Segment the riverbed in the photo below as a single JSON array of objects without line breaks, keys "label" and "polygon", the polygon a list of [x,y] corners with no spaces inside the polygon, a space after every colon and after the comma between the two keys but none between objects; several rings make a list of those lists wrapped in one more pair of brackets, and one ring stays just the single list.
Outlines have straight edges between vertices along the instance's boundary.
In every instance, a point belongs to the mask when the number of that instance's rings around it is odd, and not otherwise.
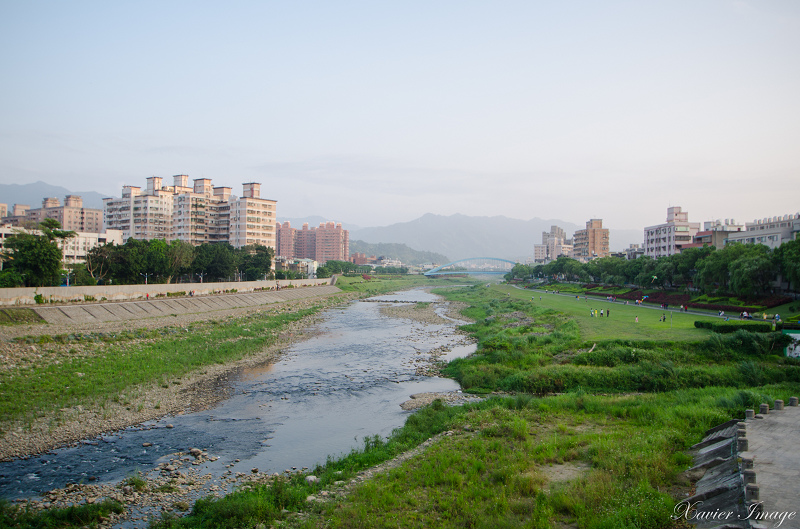
[{"label": "riverbed", "polygon": [[[212,409],[164,418],[101,437],[85,440],[78,446],[49,452],[35,457],[0,463],[0,496],[13,500],[34,498],[53,489],[83,490],[82,495],[48,494],[38,500],[55,506],[74,500],[94,500],[115,495],[132,506],[132,514],[123,525],[127,527],[145,526],[143,520],[165,505],[156,498],[119,495],[117,483],[138,472],[145,476],[178,477],[179,491],[188,500],[210,493],[224,494],[245,477],[305,469],[362,446],[364,438],[376,435],[384,437],[403,424],[409,413],[400,407],[411,395],[430,392],[456,392],[460,389],[455,381],[426,375],[432,362],[468,355],[475,349],[465,335],[457,332],[456,321],[447,317],[446,302],[421,288],[357,302],[325,311],[310,339],[290,346],[277,361],[236,371],[220,378],[211,389],[228,396]],[[439,319],[400,317],[380,307],[416,307],[415,303],[429,303]]]}]

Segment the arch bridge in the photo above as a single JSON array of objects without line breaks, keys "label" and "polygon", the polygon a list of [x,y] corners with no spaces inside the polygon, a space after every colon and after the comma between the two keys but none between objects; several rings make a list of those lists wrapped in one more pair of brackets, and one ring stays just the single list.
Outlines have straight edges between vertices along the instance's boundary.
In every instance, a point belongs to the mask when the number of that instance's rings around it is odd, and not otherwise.
[{"label": "arch bridge", "polygon": [[430,277],[440,275],[504,275],[509,272],[514,267],[516,263],[512,261],[500,258],[488,257],[474,257],[454,261],[434,268],[424,273],[425,276]]}]

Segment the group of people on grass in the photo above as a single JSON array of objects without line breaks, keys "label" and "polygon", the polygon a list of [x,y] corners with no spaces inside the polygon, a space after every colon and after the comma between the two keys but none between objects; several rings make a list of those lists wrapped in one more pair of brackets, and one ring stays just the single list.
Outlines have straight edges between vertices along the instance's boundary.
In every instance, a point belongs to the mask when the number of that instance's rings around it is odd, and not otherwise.
[{"label": "group of people on grass", "polygon": [[604,310],[605,310],[605,315],[606,317],[610,317],[610,309],[602,309],[598,310],[592,308],[591,310],[590,308],[590,317],[603,317],[604,315]]}]

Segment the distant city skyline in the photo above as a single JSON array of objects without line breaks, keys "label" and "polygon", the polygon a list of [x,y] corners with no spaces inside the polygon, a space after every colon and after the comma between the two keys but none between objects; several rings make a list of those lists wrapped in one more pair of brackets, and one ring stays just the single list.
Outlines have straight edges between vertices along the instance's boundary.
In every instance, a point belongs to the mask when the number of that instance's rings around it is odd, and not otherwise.
[{"label": "distant city skyline", "polygon": [[147,177],[186,174],[238,189],[243,182],[262,182],[262,197],[277,200],[278,219],[315,215],[362,226],[384,226],[428,214],[558,219],[580,225],[595,217],[612,229],[636,229],[664,222],[667,207],[680,205],[694,223],[733,217],[739,222],[798,212],[800,192],[800,4],[794,1],[714,0],[707,2],[502,2],[373,3],[352,1],[293,3],[241,1],[229,5],[170,1],[128,4],[81,1],[67,3],[34,1],[0,4],[0,177],[0,183],[32,183],[40,180],[72,190],[119,196],[123,185],[142,185]]}]

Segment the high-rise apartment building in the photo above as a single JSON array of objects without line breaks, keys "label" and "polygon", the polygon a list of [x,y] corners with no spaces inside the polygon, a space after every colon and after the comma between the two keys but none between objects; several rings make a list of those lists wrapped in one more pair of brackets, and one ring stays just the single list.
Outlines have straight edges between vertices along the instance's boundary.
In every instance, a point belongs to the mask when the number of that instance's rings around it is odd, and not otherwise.
[{"label": "high-rise apartment building", "polygon": [[607,257],[610,255],[609,244],[609,230],[602,227],[602,219],[590,219],[586,224],[586,228],[582,230],[577,230],[573,237],[573,258],[583,262],[587,262],[593,259]]},{"label": "high-rise apartment building", "polygon": [[328,222],[322,223],[317,228],[311,227],[306,222],[299,230],[291,227],[289,221],[276,225],[278,231],[277,235],[278,245],[276,252],[279,256],[287,258],[301,258],[312,259],[322,263],[332,260],[349,261],[349,231],[342,228],[341,223]]},{"label": "high-rise apartment building", "polygon": [[566,232],[560,227],[553,225],[549,232],[542,231],[542,244],[534,245],[534,262],[539,263],[544,263],[556,259],[560,256],[572,256],[573,252],[573,240],[566,237]]},{"label": "high-rise apartment building", "polygon": [[32,209],[26,205],[14,204],[13,215],[5,217],[4,222],[15,226],[36,225],[45,219],[49,218],[57,220],[64,230],[91,233],[101,233],[103,226],[103,213],[101,209],[84,208],[82,197],[75,195],[67,195],[63,207],[58,199],[49,197],[44,199],[41,208]]},{"label": "high-rise apartment building", "polygon": [[260,198],[260,183],[243,183],[243,197],[239,198],[231,197],[228,202],[230,207],[229,241],[235,248],[253,244],[257,244],[269,247],[276,248],[276,201]]},{"label": "high-rise apartment building", "polygon": [[276,248],[275,233],[276,201],[260,198],[260,183],[243,183],[243,197],[239,198],[231,194],[231,187],[213,187],[210,179],[202,178],[194,180],[190,187],[187,175],[174,175],[172,186],[163,186],[161,177],[149,177],[147,189],[143,192],[138,186],[124,186],[121,199],[104,199],[106,228],[122,230],[125,238],[179,240],[195,244],[227,242],[238,248],[252,243]]},{"label": "high-rise apartment building", "polygon": [[148,189],[143,193],[141,187],[135,186],[124,186],[122,190],[122,197],[118,199],[110,198],[104,198],[104,223],[107,229],[119,230],[123,232],[123,241],[131,238],[143,240],[158,239],[172,240],[171,234],[172,226],[173,196],[171,192],[160,187],[160,178],[152,177],[148,179]]},{"label": "high-rise apartment building", "polygon": [[664,257],[679,253],[682,248],[691,244],[700,227],[700,223],[692,223],[688,221],[688,212],[683,212],[680,207],[668,207],[667,212],[667,218],[665,223],[644,228],[644,255],[654,258]]}]

